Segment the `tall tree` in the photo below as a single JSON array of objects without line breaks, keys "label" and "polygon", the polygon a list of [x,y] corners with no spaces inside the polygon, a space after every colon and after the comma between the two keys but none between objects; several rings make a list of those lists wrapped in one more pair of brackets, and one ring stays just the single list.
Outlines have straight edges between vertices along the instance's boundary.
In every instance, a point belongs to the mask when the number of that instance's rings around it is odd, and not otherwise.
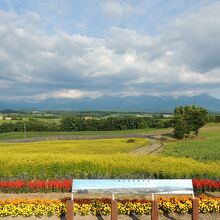
[{"label": "tall tree", "polygon": [[174,113],[174,136],[177,138],[181,139],[189,136],[192,131],[197,137],[199,133],[199,129],[203,126],[204,126],[207,121],[208,117],[208,111],[205,109],[198,106],[192,105],[190,106],[180,106],[175,108]]}]

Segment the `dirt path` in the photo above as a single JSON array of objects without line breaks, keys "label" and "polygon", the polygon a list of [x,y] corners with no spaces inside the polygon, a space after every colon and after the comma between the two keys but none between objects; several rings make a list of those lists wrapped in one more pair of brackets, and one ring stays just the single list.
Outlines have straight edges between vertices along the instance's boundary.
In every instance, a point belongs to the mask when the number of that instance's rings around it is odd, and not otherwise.
[{"label": "dirt path", "polygon": [[160,134],[158,135],[149,136],[148,138],[150,141],[149,145],[133,150],[129,153],[133,154],[157,154],[161,151],[159,150],[162,149],[163,145],[162,138],[163,138]]},{"label": "dirt path", "polygon": [[[16,193],[18,194],[10,193],[0,193],[0,198],[1,200],[10,199],[49,199],[53,200],[54,199],[58,199],[71,198],[71,193],[42,193],[38,192],[40,193]],[[117,198],[122,199],[135,199],[133,198],[140,199],[150,199],[153,197],[149,194],[145,195],[141,194],[140,195],[132,194],[117,194]],[[101,194],[74,194],[74,198],[88,198],[92,199],[97,198],[111,198],[111,195],[107,194],[103,194],[99,193]],[[155,195],[155,197],[160,197],[157,195]]]}]

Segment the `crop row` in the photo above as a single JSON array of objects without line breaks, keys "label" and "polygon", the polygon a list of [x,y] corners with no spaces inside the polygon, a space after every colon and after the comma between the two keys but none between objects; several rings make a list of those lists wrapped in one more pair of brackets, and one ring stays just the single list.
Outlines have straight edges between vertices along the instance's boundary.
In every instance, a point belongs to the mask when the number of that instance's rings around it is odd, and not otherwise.
[{"label": "crop row", "polygon": [[165,143],[162,154],[166,156],[181,157],[189,157],[199,161],[219,161],[220,159],[220,137],[219,132],[220,134],[220,130],[219,128],[217,129],[201,130],[200,138],[194,139],[186,139],[173,142],[169,142]]},{"label": "crop row", "polygon": [[76,178],[155,178],[153,179],[162,178],[196,178],[217,179],[220,175],[220,162],[212,162],[208,163],[196,161],[189,158],[181,158],[165,157],[145,155],[133,155],[124,153],[112,154],[87,154],[55,153],[9,153],[6,152],[0,156],[0,179],[23,179],[27,180],[40,179],[68,179],[73,177]]},{"label": "crop row", "polygon": [[[26,181],[22,180],[8,181],[0,181],[0,192],[9,193],[13,193],[34,192],[70,192],[71,188],[72,180],[68,179],[64,180],[38,180]],[[193,179],[193,186],[195,191],[198,192],[216,191],[220,191],[220,181],[217,181],[205,179]]]},{"label": "crop row", "polygon": [[[61,216],[66,213],[66,206],[65,201],[54,200],[28,199],[17,199],[15,200],[0,200],[0,217],[13,216],[13,217],[20,216],[28,217],[29,216],[54,216],[52,215]],[[75,215],[111,215],[111,207],[109,199],[96,200],[86,199],[81,200],[79,199],[75,201],[73,209]],[[192,201],[187,197],[182,197],[162,198],[162,197],[158,199],[158,206],[160,214],[164,214],[175,213],[179,214],[190,213],[192,212]],[[119,200],[117,206],[119,215],[127,215],[136,214],[140,215],[147,214],[147,215],[151,213],[151,205],[150,201],[146,200]],[[199,213],[220,213],[220,198],[200,197],[199,200]]]}]

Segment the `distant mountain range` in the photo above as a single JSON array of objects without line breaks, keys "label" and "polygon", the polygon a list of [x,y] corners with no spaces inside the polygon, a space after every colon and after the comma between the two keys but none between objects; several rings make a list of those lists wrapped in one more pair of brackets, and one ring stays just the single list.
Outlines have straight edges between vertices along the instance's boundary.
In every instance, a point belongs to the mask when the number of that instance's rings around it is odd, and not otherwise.
[{"label": "distant mountain range", "polygon": [[157,112],[172,112],[176,106],[183,105],[191,105],[193,104],[198,105],[207,109],[211,112],[220,112],[220,100],[210,96],[206,94],[201,94],[201,95],[189,97],[187,96],[183,96],[178,98],[168,97],[144,96],[120,97],[109,97],[107,96],[94,99],[85,98],[81,99],[51,99],[41,102],[37,103],[23,102],[0,102],[0,109],[31,110],[64,110],[87,111],[103,110],[132,111]]}]

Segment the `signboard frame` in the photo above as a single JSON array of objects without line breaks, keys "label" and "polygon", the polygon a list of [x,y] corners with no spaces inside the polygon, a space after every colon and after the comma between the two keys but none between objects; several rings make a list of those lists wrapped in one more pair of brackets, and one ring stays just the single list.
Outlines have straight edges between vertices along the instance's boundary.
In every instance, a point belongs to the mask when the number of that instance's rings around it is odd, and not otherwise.
[{"label": "signboard frame", "polygon": [[159,195],[166,194],[177,194],[192,195],[194,196],[192,180],[190,179],[73,179],[72,186],[72,194],[76,193],[87,194],[95,194],[99,193],[108,194],[142,194],[146,195],[147,194],[155,195],[155,194]]}]

